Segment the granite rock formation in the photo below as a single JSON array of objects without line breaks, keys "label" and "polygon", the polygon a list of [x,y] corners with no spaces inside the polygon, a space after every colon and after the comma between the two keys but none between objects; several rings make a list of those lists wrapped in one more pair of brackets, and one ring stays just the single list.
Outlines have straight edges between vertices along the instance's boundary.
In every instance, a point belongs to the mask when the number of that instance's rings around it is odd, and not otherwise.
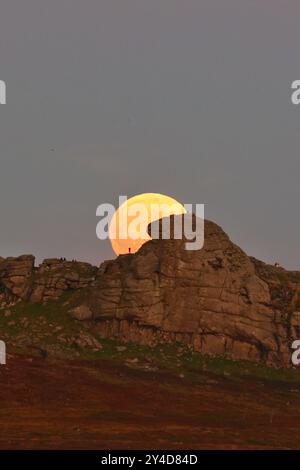
[{"label": "granite rock formation", "polygon": [[75,303],[80,302],[91,310],[98,330],[104,337],[116,337],[149,345],[161,342],[179,342],[205,354],[220,355],[264,363],[274,366],[290,366],[291,354],[290,347],[293,339],[300,338],[300,273],[291,273],[279,268],[274,268],[247,256],[239,247],[232,243],[224,231],[214,223],[205,221],[205,245],[200,251],[186,251],[183,240],[153,240],[145,244],[136,254],[119,256],[116,260],[105,262],[99,269],[95,285],[74,298]]},{"label": "granite rock formation", "polygon": [[97,269],[86,263],[70,262],[63,260],[45,260],[38,268],[34,268],[34,259],[31,255],[14,258],[0,259],[0,304],[4,307],[21,299],[30,302],[43,302],[60,297],[65,291],[73,292],[70,298],[70,315],[77,321],[85,321],[104,337],[114,337],[147,345],[152,345],[162,342],[178,342],[208,355],[223,355],[236,359],[242,359],[259,362],[278,367],[291,365],[291,345],[294,339],[300,339],[300,273],[287,271],[271,266],[249,257],[231,241],[224,231],[213,222],[205,221],[205,245],[200,251],[186,251],[184,240],[150,240],[135,254],[123,255],[112,261],[106,261]]},{"label": "granite rock formation", "polygon": [[21,300],[38,303],[59,298],[63,293],[67,291],[80,289],[91,285],[94,281],[97,268],[91,266],[90,264],[76,261],[67,261],[63,259],[46,259],[37,269],[34,265],[35,259],[33,255],[25,255],[15,258],[0,258],[0,306],[5,307],[9,307]]}]

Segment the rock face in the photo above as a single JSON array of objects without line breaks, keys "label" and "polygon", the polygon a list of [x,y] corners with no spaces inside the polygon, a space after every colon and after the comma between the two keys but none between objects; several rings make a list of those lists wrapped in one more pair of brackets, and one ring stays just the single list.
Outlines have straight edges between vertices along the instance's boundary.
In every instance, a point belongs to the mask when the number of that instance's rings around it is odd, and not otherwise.
[{"label": "rock face", "polygon": [[0,258],[0,304],[5,303],[13,304],[18,299],[25,299],[28,297],[30,289],[30,281],[34,268],[34,257],[31,255],[24,255],[17,258],[6,258],[8,259]]},{"label": "rock face", "polygon": [[94,281],[97,268],[93,267],[87,263],[57,259],[47,259],[37,268],[34,267],[35,258],[31,255],[25,255],[15,258],[0,259],[0,306],[5,307],[13,305],[20,300],[29,301],[33,303],[46,302],[49,300],[59,298],[63,293],[67,291],[80,289],[91,285]]},{"label": "rock face", "polygon": [[46,259],[35,272],[33,277],[29,299],[32,303],[45,302],[49,300],[58,298],[66,291],[82,289],[92,284],[95,278],[96,269],[87,263],[54,259]]},{"label": "rock face", "polygon": [[17,258],[0,259],[0,304],[6,307],[20,299],[32,302],[43,302],[57,298],[67,291],[74,291],[69,301],[73,320],[88,321],[87,328],[94,328],[104,337],[115,337],[148,345],[153,345],[160,342],[179,342],[208,355],[223,355],[237,359],[244,359],[279,367],[291,365],[291,345],[294,339],[300,339],[300,273],[287,271],[267,265],[248,256],[232,242],[222,229],[214,223],[205,221],[205,245],[200,251],[186,251],[184,240],[150,240],[135,254],[123,255],[112,261],[105,261],[98,270],[86,263],[70,262],[63,260],[45,260],[38,269],[34,267],[34,259],[31,255]]},{"label": "rock face", "polygon": [[144,344],[154,344],[161,341],[174,341],[184,343],[198,351],[213,355],[226,355],[232,358],[261,362],[276,366],[290,366],[291,354],[290,346],[293,340],[300,337],[300,273],[290,273],[266,265],[248,257],[240,248],[233,244],[221,228],[212,222],[205,221],[205,243],[203,249],[196,251],[185,251],[183,240],[153,240],[145,244],[136,254],[119,256],[116,260],[103,264],[100,268],[95,286],[84,291],[84,298],[80,295],[81,302],[88,306],[92,312],[99,332],[105,337],[118,337]]}]

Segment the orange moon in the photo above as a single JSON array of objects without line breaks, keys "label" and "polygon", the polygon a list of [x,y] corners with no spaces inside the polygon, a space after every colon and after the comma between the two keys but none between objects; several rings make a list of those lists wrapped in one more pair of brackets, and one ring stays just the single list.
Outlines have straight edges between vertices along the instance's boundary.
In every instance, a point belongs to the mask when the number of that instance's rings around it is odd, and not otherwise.
[{"label": "orange moon", "polygon": [[[167,217],[171,215],[178,215],[187,213],[185,207],[174,199],[168,196],[156,193],[145,193],[134,196],[127,200],[117,209],[112,218],[109,228],[109,237],[114,252],[118,255],[131,253],[135,253],[145,243],[151,239],[147,232],[148,224],[163,217]],[[132,226],[131,222],[138,216],[131,214],[138,213],[138,207],[144,207],[143,212],[145,216],[140,218],[139,222],[136,226]],[[157,213],[157,209],[153,211],[155,205],[158,209]],[[142,232],[143,236],[139,236]]]}]

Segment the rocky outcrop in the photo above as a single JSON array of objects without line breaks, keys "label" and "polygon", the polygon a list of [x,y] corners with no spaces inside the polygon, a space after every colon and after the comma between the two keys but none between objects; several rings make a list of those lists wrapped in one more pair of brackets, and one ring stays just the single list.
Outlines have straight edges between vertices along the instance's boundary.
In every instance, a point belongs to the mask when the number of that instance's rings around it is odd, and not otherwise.
[{"label": "rocky outcrop", "polygon": [[34,264],[35,258],[31,255],[25,255],[15,258],[0,258],[0,306],[7,307],[12,305],[21,300],[29,301],[33,303],[47,302],[49,300],[59,298],[64,292],[81,289],[90,285],[94,282],[95,276],[97,269],[89,264],[75,261],[67,261],[63,259],[46,259],[39,267],[35,268]]},{"label": "rocky outcrop", "polygon": [[[145,244],[136,254],[119,256],[116,260],[104,264],[99,270],[96,285],[80,294],[80,301],[92,310],[97,330],[105,337],[117,337],[150,345],[162,341],[180,342],[203,353],[261,362],[276,366],[286,366],[290,364],[291,353],[290,346],[293,339],[300,338],[300,305],[298,300],[300,291],[300,274],[283,271],[266,265],[248,257],[240,248],[233,244],[223,230],[213,222],[205,221],[205,245],[200,251],[186,251],[183,240],[153,240]],[[78,302],[76,294],[73,301]]]},{"label": "rocky outcrop", "polygon": [[31,255],[14,258],[0,259],[0,304],[7,307],[12,302],[23,300],[36,303],[58,298],[65,292],[73,292],[70,299],[70,315],[77,321],[87,321],[86,328],[92,328],[105,337],[114,337],[147,345],[152,345],[162,342],[178,342],[203,353],[259,362],[274,366],[290,366],[291,354],[290,347],[294,339],[300,339],[300,273],[287,271],[270,266],[246,255],[239,247],[234,244],[220,227],[212,222],[205,221],[205,246],[199,251],[186,251],[185,240],[150,240],[135,254],[123,255],[112,261],[106,261],[97,269],[88,264],[54,259],[44,261],[38,268],[34,268],[34,259]]},{"label": "rocky outcrop", "polygon": [[26,299],[29,295],[31,283],[31,277],[34,270],[34,262],[35,258],[31,255],[24,255],[17,258],[0,258],[0,305],[11,305],[19,299]]},{"label": "rocky outcrop", "polygon": [[46,302],[50,300],[59,298],[64,292],[81,289],[93,284],[97,268],[94,267],[87,263],[75,261],[70,261],[55,259],[46,259],[35,272],[32,281],[29,299],[32,303]]}]

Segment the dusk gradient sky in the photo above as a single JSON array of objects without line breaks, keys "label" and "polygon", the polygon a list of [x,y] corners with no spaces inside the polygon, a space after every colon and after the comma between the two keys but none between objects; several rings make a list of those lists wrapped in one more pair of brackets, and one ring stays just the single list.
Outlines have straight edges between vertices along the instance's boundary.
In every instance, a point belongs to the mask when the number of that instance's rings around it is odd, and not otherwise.
[{"label": "dusk gradient sky", "polygon": [[300,269],[300,107],[291,104],[291,83],[300,78],[299,44],[300,36],[300,4],[297,0],[2,0],[0,15],[0,78],[7,83],[7,105],[0,105],[0,215],[1,221],[0,256],[13,256],[31,252],[39,258],[64,256],[96,263],[114,256],[109,243],[96,239],[96,207],[103,202],[117,204],[119,194],[133,195],[143,192],[157,192],[169,195],[184,203],[206,203],[206,217],[220,225],[247,253],[272,263],[278,261],[287,268]]}]

